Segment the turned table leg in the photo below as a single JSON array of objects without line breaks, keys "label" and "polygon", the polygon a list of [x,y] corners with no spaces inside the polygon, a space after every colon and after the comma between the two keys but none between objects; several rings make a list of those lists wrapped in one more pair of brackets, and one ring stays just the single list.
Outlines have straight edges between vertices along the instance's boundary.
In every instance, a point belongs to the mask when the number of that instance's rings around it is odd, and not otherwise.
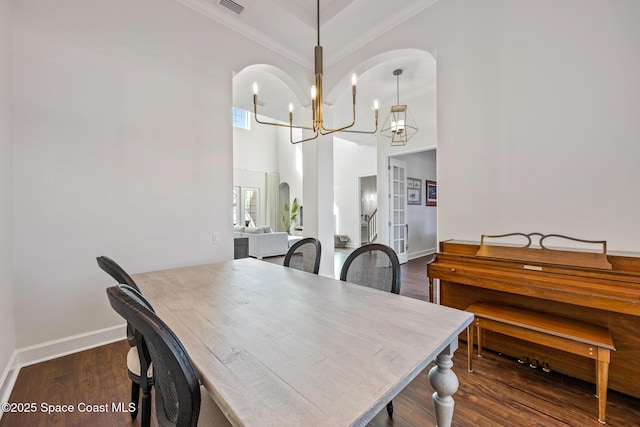
[{"label": "turned table leg", "polygon": [[457,347],[457,340],[436,357],[436,365],[429,371],[429,380],[432,386],[436,391],[432,396],[435,408],[436,421],[438,427],[450,427],[452,421],[454,406],[454,401],[452,396],[458,389],[459,383],[455,373],[450,369],[453,365],[452,358],[454,352]]}]

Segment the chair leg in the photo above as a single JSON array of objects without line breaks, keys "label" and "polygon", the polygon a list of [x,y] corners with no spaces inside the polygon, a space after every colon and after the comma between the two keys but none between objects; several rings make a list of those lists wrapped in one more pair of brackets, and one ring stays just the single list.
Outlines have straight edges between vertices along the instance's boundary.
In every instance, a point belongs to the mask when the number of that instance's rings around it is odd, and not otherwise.
[{"label": "chair leg", "polygon": [[391,400],[387,405],[387,407],[386,407],[389,417],[392,417],[393,415],[393,404]]},{"label": "chair leg", "polygon": [[135,404],[135,410],[130,413],[133,420],[135,420],[137,416],[138,412],[139,399],[140,385],[132,380],[131,397],[131,402]]},{"label": "chair leg", "polygon": [[150,427],[151,409],[151,387],[147,387],[143,392],[142,403],[142,414],[141,427]]}]

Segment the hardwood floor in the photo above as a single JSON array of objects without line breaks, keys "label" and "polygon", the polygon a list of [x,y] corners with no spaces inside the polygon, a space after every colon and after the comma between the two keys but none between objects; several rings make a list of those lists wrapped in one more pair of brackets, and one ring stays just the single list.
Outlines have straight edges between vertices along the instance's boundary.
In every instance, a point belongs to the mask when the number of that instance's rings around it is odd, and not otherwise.
[{"label": "hardwood floor", "polygon": [[[474,373],[466,371],[466,344],[461,342],[454,358],[454,371],[460,380],[460,388],[454,397],[456,402],[453,425],[466,427],[487,426],[599,426],[597,419],[597,399],[594,395],[594,385],[552,372],[548,373],[522,365],[511,359],[486,351],[484,358],[474,360]],[[36,413],[5,413],[0,422],[0,427],[45,426],[139,426],[140,418],[133,422],[127,412],[113,412],[112,404],[127,403],[130,396],[130,383],[126,371],[127,341],[119,342],[26,367],[21,370],[11,396],[10,402],[35,403],[37,407]],[[370,427],[436,425],[431,395],[433,391],[428,381],[426,369],[394,399],[394,416],[391,420],[384,409],[369,423]],[[640,426],[640,400],[609,390],[607,416],[608,426]],[[425,257],[403,265],[401,294],[427,300]],[[74,413],[47,413],[41,411],[43,403],[53,405],[73,405]],[[108,412],[78,412],[79,404],[106,405]],[[344,253],[339,253],[337,257],[347,258]],[[152,426],[158,425],[152,415]],[[272,258],[268,262],[278,262]]]}]

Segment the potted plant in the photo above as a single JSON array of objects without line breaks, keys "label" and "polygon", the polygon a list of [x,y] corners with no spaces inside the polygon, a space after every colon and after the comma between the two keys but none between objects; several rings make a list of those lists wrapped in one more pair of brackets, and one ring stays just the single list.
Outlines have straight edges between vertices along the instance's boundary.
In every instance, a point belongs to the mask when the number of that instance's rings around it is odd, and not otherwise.
[{"label": "potted plant", "polygon": [[282,221],[285,228],[288,234],[291,234],[291,227],[297,219],[298,211],[298,205],[297,198],[294,198],[290,208],[288,203],[285,201],[284,207],[284,211],[282,214]]}]

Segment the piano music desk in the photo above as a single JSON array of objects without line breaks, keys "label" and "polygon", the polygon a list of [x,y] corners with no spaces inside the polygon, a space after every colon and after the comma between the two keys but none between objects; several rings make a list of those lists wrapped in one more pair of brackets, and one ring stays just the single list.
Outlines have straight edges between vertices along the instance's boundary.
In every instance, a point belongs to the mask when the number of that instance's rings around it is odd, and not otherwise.
[{"label": "piano music desk", "polygon": [[599,410],[598,421],[604,424],[606,415],[608,373],[610,360],[610,351],[615,350],[610,331],[606,328],[571,319],[500,305],[481,303],[474,303],[465,310],[473,313],[475,317],[474,322],[467,327],[468,347],[468,371],[473,372],[472,365],[474,338],[473,325],[477,327],[478,356],[482,355],[482,330],[487,329],[506,335],[593,359],[596,361],[596,388],[599,401]]}]

